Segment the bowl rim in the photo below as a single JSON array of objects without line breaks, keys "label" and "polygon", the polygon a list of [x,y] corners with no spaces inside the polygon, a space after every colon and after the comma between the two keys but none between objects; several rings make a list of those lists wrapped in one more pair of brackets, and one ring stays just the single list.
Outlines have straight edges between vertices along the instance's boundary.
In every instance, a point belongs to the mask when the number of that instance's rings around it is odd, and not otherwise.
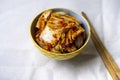
[{"label": "bowl rim", "polygon": [[[90,40],[91,35],[90,26],[88,22],[84,17],[77,13],[79,13],[79,12],[66,8],[48,8],[48,9],[42,10],[42,12],[38,13],[33,19],[31,22],[30,27],[30,36],[35,46],[41,50],[42,51],[46,53],[55,55],[64,56],[71,55],[80,51],[84,49]],[[87,39],[83,45],[78,49],[72,52],[66,53],[59,53],[48,51],[39,46],[38,44],[34,39],[32,35],[32,25],[34,21],[39,15],[46,10],[49,10],[50,9],[52,10],[53,9],[62,9],[67,10],[73,12],[77,15],[81,16],[81,17],[85,22],[88,28],[88,35]]]}]

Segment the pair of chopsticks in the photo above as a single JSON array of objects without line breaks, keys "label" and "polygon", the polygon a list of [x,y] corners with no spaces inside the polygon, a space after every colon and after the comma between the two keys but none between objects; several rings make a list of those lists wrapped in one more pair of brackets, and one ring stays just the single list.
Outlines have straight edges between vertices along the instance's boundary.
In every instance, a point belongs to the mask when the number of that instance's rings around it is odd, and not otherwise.
[{"label": "pair of chopsticks", "polygon": [[99,54],[102,59],[103,62],[111,76],[113,80],[120,80],[120,71],[118,67],[111,56],[108,51],[105,47],[97,34],[95,30],[90,22],[90,20],[89,20],[84,12],[81,13],[81,14],[83,18],[87,21],[90,26],[91,30],[91,37],[94,44]]}]

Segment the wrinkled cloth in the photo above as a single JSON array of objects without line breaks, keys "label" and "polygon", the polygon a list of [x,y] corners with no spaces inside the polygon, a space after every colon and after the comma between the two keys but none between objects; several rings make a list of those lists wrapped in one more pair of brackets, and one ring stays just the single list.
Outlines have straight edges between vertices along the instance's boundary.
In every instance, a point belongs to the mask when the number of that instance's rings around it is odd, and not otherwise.
[{"label": "wrinkled cloth", "polygon": [[59,61],[48,58],[46,56],[42,55],[40,51],[35,47],[30,37],[30,25],[35,16],[41,12],[46,9],[53,8],[66,8],[79,12],[84,11],[88,16],[99,36],[102,41],[108,50],[119,67],[120,69],[120,0],[68,0],[1,0],[0,3],[0,80],[111,80],[111,78],[100,57],[93,44],[91,39],[88,45],[81,53],[81,54],[74,58],[69,60],[63,61]]}]

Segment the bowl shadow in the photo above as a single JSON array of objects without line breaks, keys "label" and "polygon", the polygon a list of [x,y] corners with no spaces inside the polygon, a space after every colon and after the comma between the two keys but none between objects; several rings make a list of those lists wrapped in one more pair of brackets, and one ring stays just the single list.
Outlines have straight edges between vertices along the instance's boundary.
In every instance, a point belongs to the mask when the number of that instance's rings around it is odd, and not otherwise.
[{"label": "bowl shadow", "polygon": [[93,44],[91,40],[90,41],[86,47],[80,54],[73,58],[68,60],[62,61],[56,61],[56,63],[60,65],[60,64],[64,66],[64,64],[71,65],[75,65],[77,67],[83,66],[87,64],[88,63],[94,62],[95,59],[99,57],[97,53],[96,49]]}]

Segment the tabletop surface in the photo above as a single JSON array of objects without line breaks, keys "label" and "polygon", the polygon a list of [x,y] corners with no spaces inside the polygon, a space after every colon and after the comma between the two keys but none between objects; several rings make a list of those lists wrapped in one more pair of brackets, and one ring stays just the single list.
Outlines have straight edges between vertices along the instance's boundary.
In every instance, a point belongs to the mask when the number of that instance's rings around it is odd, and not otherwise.
[{"label": "tabletop surface", "polygon": [[46,57],[46,56],[42,55],[40,51],[35,47],[31,39],[30,38],[30,25],[34,17],[41,12],[46,9],[53,8],[66,8],[71,9],[78,12],[84,11],[87,14],[93,25],[100,38],[106,47],[117,64],[120,69],[120,0],[1,0],[0,3],[0,80],[111,80],[107,70],[106,69],[91,40],[87,47],[81,52],[81,54],[74,58],[69,60],[63,61],[57,61]]}]

